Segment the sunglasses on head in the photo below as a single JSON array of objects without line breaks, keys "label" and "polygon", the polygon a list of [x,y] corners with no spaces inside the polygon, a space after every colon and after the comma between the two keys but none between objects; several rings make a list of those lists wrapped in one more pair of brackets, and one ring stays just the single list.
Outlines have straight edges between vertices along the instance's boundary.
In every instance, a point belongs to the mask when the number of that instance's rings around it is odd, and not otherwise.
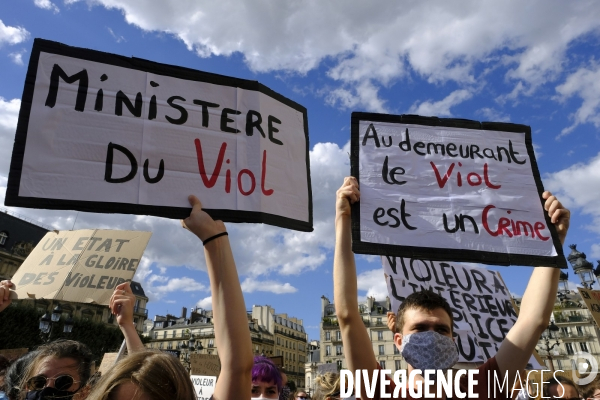
[{"label": "sunglasses on head", "polygon": [[74,378],[69,375],[61,375],[57,377],[53,378],[48,378],[42,375],[38,375],[31,378],[27,381],[27,386],[29,390],[42,390],[48,385],[50,381],[54,381],[54,387],[59,390],[68,390],[75,382]]}]

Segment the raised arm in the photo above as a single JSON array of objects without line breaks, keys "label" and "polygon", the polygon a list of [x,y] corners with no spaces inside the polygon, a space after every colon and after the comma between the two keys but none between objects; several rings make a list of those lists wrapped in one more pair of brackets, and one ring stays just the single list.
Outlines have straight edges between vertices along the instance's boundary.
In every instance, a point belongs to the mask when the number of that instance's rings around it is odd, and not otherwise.
[{"label": "raised arm", "polygon": [[15,285],[9,280],[0,281],[0,312],[7,308],[12,302],[11,289],[15,289]]},{"label": "raised arm", "polygon": [[135,328],[133,320],[133,312],[136,298],[131,289],[129,281],[116,286],[109,304],[112,314],[116,316],[117,322],[125,338],[127,349],[130,354],[135,352],[144,351],[145,348]]},{"label": "raised arm", "polygon": [[336,238],[334,260],[334,302],[343,342],[345,356],[350,370],[363,369],[371,371],[377,369],[377,363],[368,333],[360,315],[358,308],[357,278],[355,261],[351,246],[351,203],[357,202],[360,197],[357,180],[353,177],[346,177],[342,186],[337,192],[336,201]]},{"label": "raised arm", "polygon": [[216,343],[221,364],[221,371],[213,396],[214,400],[223,400],[236,398],[243,399],[251,399],[251,371],[253,363],[253,356],[245,304],[227,234],[210,239],[227,231],[223,221],[214,221],[202,208],[200,201],[194,196],[190,196],[189,201],[193,208],[190,216],[183,221],[186,227],[202,240],[205,244],[204,249],[210,282]]},{"label": "raised arm", "polygon": [[[508,381],[513,383],[517,371],[525,369],[527,363],[541,335],[549,322],[556,298],[560,271],[558,268],[544,267],[535,267],[523,297],[518,319],[502,343],[496,355],[496,360],[501,371],[508,373]],[[542,197],[546,200],[544,206],[556,228],[561,244],[564,244],[570,221],[570,212],[549,192],[544,192]]]}]

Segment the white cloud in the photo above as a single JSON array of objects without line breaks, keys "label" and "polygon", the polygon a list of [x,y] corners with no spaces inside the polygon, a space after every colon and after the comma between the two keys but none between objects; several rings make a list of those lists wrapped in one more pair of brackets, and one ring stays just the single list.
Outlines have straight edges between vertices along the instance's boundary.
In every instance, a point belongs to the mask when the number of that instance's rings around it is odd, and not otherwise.
[{"label": "white cloud", "polygon": [[60,11],[58,7],[53,3],[49,0],[34,0],[34,4],[38,7],[44,9],[52,11],[55,13],[57,13]]},{"label": "white cloud", "polygon": [[499,122],[510,122],[510,117],[509,115],[498,110],[491,108],[487,107],[485,108],[479,109],[476,113],[483,116],[486,121]]},{"label": "white cloud", "polygon": [[303,74],[324,64],[330,78],[340,85],[326,96],[328,102],[344,107],[365,108],[371,111],[382,111],[385,107],[377,92],[382,88],[389,88],[399,80],[417,76],[436,84],[452,81],[464,86],[478,82],[478,67],[483,67],[484,72],[499,66],[504,67],[507,81],[515,84],[515,89],[506,99],[530,94],[540,85],[557,78],[568,62],[566,55],[569,45],[586,35],[596,33],[600,25],[600,4],[594,1],[566,2],[559,0],[531,0],[525,9],[521,3],[487,0],[416,2],[409,3],[385,0],[374,6],[370,2],[339,0],[326,1],[310,0],[299,2],[241,2],[229,0],[210,2],[179,1],[166,3],[149,0],[94,0],[94,4],[121,11],[127,22],[147,31],[165,32],[178,38],[192,51],[203,57],[241,53],[250,69],[257,71],[287,70]]},{"label": "white cloud", "polygon": [[472,94],[469,90],[461,89],[452,92],[442,100],[436,102],[426,101],[422,102],[419,104],[415,103],[411,107],[408,113],[426,116],[452,116],[450,109],[451,107],[455,106],[472,97]]},{"label": "white cloud", "polygon": [[118,35],[109,27],[107,27],[107,29],[110,34],[115,40],[117,43],[126,42],[126,40],[123,35]]},{"label": "white cloud", "polygon": [[12,61],[14,63],[21,66],[25,64],[24,63],[22,57],[26,52],[26,50],[24,49],[22,50],[17,52],[13,52],[8,54],[9,57]]},{"label": "white cloud", "polygon": [[600,153],[585,163],[578,163],[556,173],[548,174],[544,177],[544,182],[547,188],[551,191],[569,208],[580,208],[582,213],[592,217],[592,223],[586,227],[596,233],[600,233],[600,203],[598,199],[600,196]]},{"label": "white cloud", "polygon": [[21,27],[13,27],[5,25],[0,19],[0,45],[7,43],[11,45],[17,44],[22,42],[26,40],[29,36],[29,32],[25,28]]},{"label": "white cloud", "polygon": [[20,100],[18,99],[6,100],[0,96],[0,176],[8,176],[8,173],[17,123],[20,106]]},{"label": "white cloud", "polygon": [[586,123],[592,123],[596,128],[600,128],[600,64],[595,64],[588,68],[581,68],[567,77],[564,83],[556,87],[558,94],[557,99],[563,102],[567,99],[573,96],[578,96],[583,102],[576,112],[569,116],[573,121],[572,125],[563,129],[557,139],[572,132],[578,125]]},{"label": "white cloud", "polygon": [[600,244],[593,244],[591,247],[591,251],[590,258],[596,258],[600,259]]},{"label": "white cloud", "polygon": [[206,291],[207,287],[202,283],[188,277],[178,278],[170,278],[166,276],[152,275],[147,279],[141,281],[145,292],[152,301],[158,300],[171,293],[184,292],[193,292]]},{"label": "white cloud", "polygon": [[248,293],[252,293],[256,291],[267,292],[278,294],[293,293],[297,291],[298,289],[294,287],[289,283],[283,283],[271,280],[259,281],[252,278],[246,278],[241,284],[242,291]]},{"label": "white cloud", "polygon": [[202,299],[197,303],[197,307],[199,307],[203,309],[212,309],[212,298],[213,297],[209,296]]},{"label": "white cloud", "polygon": [[358,290],[366,291],[366,297],[373,297],[377,300],[384,300],[388,294],[387,289],[386,282],[384,278],[384,272],[382,268],[378,268],[360,273],[357,277]]}]

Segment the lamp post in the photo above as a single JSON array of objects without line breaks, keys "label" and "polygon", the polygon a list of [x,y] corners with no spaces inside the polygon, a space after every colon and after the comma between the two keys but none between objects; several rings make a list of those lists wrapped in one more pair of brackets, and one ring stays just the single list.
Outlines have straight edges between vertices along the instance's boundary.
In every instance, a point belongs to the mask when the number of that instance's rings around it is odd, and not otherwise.
[{"label": "lamp post", "polygon": [[[39,327],[40,335],[46,344],[52,340],[52,333],[55,327],[60,321],[62,313],[62,309],[59,304],[53,309],[52,313],[46,312],[40,319]],[[65,321],[63,325],[63,333],[67,334],[71,333],[74,325],[73,320],[71,315]]]},{"label": "lamp post", "polygon": [[[546,351],[547,357],[550,363],[550,368],[553,373],[554,369],[553,360],[551,354],[552,349],[560,345],[558,338],[558,334],[555,333],[559,331],[559,328],[552,320],[545,331],[545,334],[542,334],[542,336],[544,347],[541,349]],[[550,344],[550,340],[556,340],[556,343]]]},{"label": "lamp post", "polygon": [[182,351],[183,360],[189,373],[191,373],[191,360],[190,355],[197,353],[203,349],[201,342],[198,342],[198,346],[196,348],[196,339],[193,334],[191,334],[187,344],[184,343],[181,347]]},{"label": "lamp post", "polygon": [[566,273],[562,271],[560,271],[557,296],[559,300],[561,303],[566,300],[567,300],[568,294],[570,293],[568,281],[568,273]]},{"label": "lamp post", "polygon": [[583,286],[587,289],[591,289],[592,286],[595,281],[595,277],[593,269],[593,264],[588,261],[585,254],[581,252],[576,249],[576,243],[568,246],[571,248],[571,252],[567,258],[573,269],[575,273],[579,276]]}]

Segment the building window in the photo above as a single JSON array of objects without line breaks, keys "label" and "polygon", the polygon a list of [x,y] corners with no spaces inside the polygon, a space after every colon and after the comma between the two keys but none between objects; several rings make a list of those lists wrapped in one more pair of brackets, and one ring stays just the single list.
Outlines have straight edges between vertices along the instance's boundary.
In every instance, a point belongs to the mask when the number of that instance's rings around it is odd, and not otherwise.
[{"label": "building window", "polygon": [[584,329],[580,326],[578,326],[576,327],[577,333],[579,336],[583,336],[584,335],[583,330]]},{"label": "building window", "polygon": [[8,234],[5,232],[0,232],[0,245],[4,245],[6,242],[8,238]]},{"label": "building window", "polygon": [[208,347],[210,348],[214,347],[214,339],[209,339],[208,343]]},{"label": "building window", "polygon": [[588,347],[586,342],[580,342],[579,344],[581,351],[585,352],[589,352]]},{"label": "building window", "polygon": [[325,339],[326,341],[330,341],[331,340],[331,336],[330,331],[326,331],[325,334]]},{"label": "building window", "polygon": [[342,362],[341,360],[337,360],[337,362],[336,362],[338,370],[341,370],[342,368]]},{"label": "building window", "polygon": [[393,346],[394,352],[395,356],[396,355],[400,354],[400,352],[397,347],[396,345]]},{"label": "building window", "polygon": [[172,342],[169,342],[167,346],[168,351],[169,350],[172,350],[173,347]]},{"label": "building window", "polygon": [[154,332],[154,339],[158,339],[158,332]]},{"label": "building window", "polygon": [[[383,355],[385,354],[384,349],[384,345],[379,345],[378,347],[379,351],[379,355]],[[383,369],[383,366],[382,367]]]},{"label": "building window", "polygon": [[331,347],[332,346],[328,345],[326,347],[326,356],[330,356],[331,354]]},{"label": "building window", "polygon": [[399,370],[401,369],[400,360],[395,360],[395,370]]},{"label": "building window", "polygon": [[383,325],[382,320],[382,318],[377,318],[376,322],[378,326],[379,326]]},{"label": "building window", "polygon": [[382,370],[384,370],[386,367],[385,360],[384,362],[383,360],[379,362]]},{"label": "building window", "polygon": [[163,342],[159,343],[159,349],[163,349],[163,343],[161,343]]},{"label": "building window", "polygon": [[567,352],[569,355],[573,355],[574,353],[573,346],[572,348],[572,343],[565,343],[565,345]]},{"label": "building window", "polygon": [[377,334],[377,339],[381,341],[382,339],[383,341],[383,331],[378,331]]},{"label": "building window", "polygon": [[167,338],[167,331],[163,331],[163,338]]},{"label": "building window", "polygon": [[342,355],[342,347],[341,345],[337,345],[336,348],[336,355],[338,356]]},{"label": "building window", "polygon": [[281,338],[277,337],[277,345],[280,345],[280,339]]},{"label": "building window", "polygon": [[341,331],[336,331],[336,338],[338,341],[341,340]]}]

